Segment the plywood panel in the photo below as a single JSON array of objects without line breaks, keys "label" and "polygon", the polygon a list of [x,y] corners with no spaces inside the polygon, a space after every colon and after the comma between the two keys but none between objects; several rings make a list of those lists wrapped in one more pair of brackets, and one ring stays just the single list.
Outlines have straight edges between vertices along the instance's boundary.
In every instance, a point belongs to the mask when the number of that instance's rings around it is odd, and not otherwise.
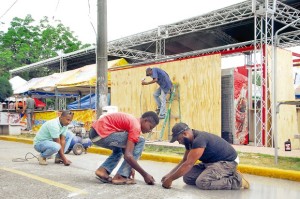
[{"label": "plywood panel", "polygon": [[[295,95],[294,90],[292,64],[293,66],[292,59],[292,53],[286,50],[278,49],[277,54],[277,79],[276,77],[277,84],[277,100],[280,101],[295,100]],[[278,133],[278,144],[280,148],[284,147],[284,143],[289,137],[292,143],[295,147],[299,148],[299,142],[294,139],[294,134],[298,133],[297,122],[297,118],[296,107],[293,105],[280,105],[280,111],[278,117],[278,123],[277,127]]]},{"label": "plywood panel", "polygon": [[[164,63],[155,65],[151,65],[115,71],[111,71],[111,99],[112,105],[118,106],[120,111],[130,113],[138,117],[144,112],[151,110],[153,111],[157,108],[152,93],[158,88],[158,84],[154,84],[142,86],[141,81],[145,76],[145,71],[147,67],[159,67],[166,71],[169,75],[172,81],[178,83],[180,87],[180,101],[182,122],[186,122],[192,128],[209,132],[221,135],[221,55],[212,55]],[[179,115],[178,106],[178,102],[174,101],[172,105],[172,115]],[[167,126],[163,136],[163,140],[169,139],[168,134],[168,130]],[[171,127],[180,120],[177,119],[171,119]],[[151,136],[151,139],[156,139],[159,137],[158,132]],[[159,131],[163,122],[162,119],[157,129]],[[146,81],[151,80],[147,76]]]}]

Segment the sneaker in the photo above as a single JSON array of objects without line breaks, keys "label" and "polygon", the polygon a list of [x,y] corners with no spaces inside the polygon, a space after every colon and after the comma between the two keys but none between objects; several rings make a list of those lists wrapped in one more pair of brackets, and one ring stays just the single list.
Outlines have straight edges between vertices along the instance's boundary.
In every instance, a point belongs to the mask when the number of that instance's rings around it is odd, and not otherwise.
[{"label": "sneaker", "polygon": [[242,179],[242,184],[241,189],[249,189],[250,188],[250,184],[249,183],[244,177],[240,171],[236,171],[241,175]]},{"label": "sneaker", "polygon": [[165,117],[165,115],[158,115],[159,120],[160,119],[164,119]]},{"label": "sneaker", "polygon": [[55,161],[53,161],[57,164],[59,164],[63,163],[63,160],[61,158],[57,157],[55,157]]},{"label": "sneaker", "polygon": [[39,164],[42,165],[47,165],[47,163],[46,158],[43,157],[39,155],[38,158]]}]

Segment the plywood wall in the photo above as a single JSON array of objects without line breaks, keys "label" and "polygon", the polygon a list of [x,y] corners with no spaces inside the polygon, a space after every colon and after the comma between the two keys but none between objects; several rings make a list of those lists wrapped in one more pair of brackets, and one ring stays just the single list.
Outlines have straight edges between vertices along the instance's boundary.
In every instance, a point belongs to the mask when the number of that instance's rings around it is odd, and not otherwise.
[{"label": "plywood wall", "polygon": [[[159,64],[114,71],[111,72],[111,104],[119,107],[119,111],[130,113],[138,117],[145,111],[154,110],[157,108],[152,93],[158,88],[158,84],[154,84],[142,86],[141,83],[142,78],[146,78],[145,71],[147,67],[159,67],[166,71],[169,75],[172,81],[178,83],[180,88],[181,121],[186,123],[192,128],[199,130],[207,131],[221,136],[221,55],[213,55],[207,56]],[[172,116],[179,116],[178,105],[178,101],[174,101],[172,105]],[[163,136],[162,140],[168,140],[171,136],[167,126]],[[159,139],[159,133],[154,133],[151,137],[151,139]],[[179,122],[179,119],[173,118],[171,121],[171,127],[177,122]],[[156,130],[160,131],[163,120],[161,120],[159,125]],[[149,81],[151,80],[148,76],[145,81]]]},{"label": "plywood wall", "polygon": [[[292,53],[289,51],[281,49],[278,49],[277,54],[277,75],[276,79],[277,83],[277,101],[286,101],[295,100],[295,94],[294,89],[292,65],[293,65],[292,60]],[[278,121],[277,127],[278,133],[278,145],[280,148],[284,147],[284,143],[288,138],[292,140],[291,141],[294,147],[299,148],[299,141],[294,139],[294,134],[298,134],[297,121],[297,116],[296,107],[293,105],[281,105],[280,110],[277,121]]]}]

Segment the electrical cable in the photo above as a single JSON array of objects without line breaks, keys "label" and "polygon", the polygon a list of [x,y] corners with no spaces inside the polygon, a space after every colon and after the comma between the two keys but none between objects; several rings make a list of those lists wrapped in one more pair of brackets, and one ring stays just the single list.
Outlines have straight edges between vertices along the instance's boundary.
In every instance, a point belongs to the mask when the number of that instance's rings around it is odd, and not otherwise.
[{"label": "electrical cable", "polygon": [[54,13],[53,17],[51,18],[54,20],[58,7],[58,6],[60,2],[60,0],[58,0]]},{"label": "electrical cable", "polygon": [[[26,153],[25,158],[15,158],[11,160],[14,162],[25,162],[31,159],[32,159],[36,158],[38,161],[38,157],[31,153],[31,152],[27,152],[29,153]],[[28,155],[32,155],[32,157],[27,157]]]},{"label": "electrical cable", "polygon": [[16,0],[4,13],[4,14],[0,16],[0,20],[5,14],[7,14],[8,11],[16,4],[18,0]]},{"label": "electrical cable", "polygon": [[90,14],[90,1],[88,0],[88,4],[89,12],[88,16],[90,20],[90,23],[94,31],[96,37],[97,35],[97,34],[91,19]]}]

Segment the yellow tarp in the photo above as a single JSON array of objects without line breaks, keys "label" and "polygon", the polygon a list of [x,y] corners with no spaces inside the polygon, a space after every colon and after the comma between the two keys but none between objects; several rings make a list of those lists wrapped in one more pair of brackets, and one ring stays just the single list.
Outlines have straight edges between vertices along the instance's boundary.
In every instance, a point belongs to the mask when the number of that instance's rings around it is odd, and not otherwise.
[{"label": "yellow tarp", "polygon": [[[93,65],[88,65],[81,68],[73,74],[57,83],[56,85],[58,89],[62,88],[77,87],[94,87],[96,84],[96,64],[91,64]],[[108,62],[108,68],[110,68],[120,66],[124,66],[128,64],[128,62],[123,58],[115,60],[109,61]],[[110,72],[108,72],[108,85],[110,85],[111,77]]]},{"label": "yellow tarp", "polygon": [[[88,110],[73,110],[71,111],[75,113],[74,114],[72,122],[73,125],[79,123],[84,123],[84,126],[86,130],[89,130],[91,126],[91,124],[95,121],[96,117],[96,115],[95,110],[90,109]],[[43,112],[35,112],[33,117],[34,119],[33,129],[34,131],[38,131],[42,125],[43,124],[47,121],[55,118],[59,116],[59,112],[57,111],[47,111]],[[27,121],[26,119],[26,115],[24,115],[21,119],[21,123],[22,123],[26,126]]]}]

